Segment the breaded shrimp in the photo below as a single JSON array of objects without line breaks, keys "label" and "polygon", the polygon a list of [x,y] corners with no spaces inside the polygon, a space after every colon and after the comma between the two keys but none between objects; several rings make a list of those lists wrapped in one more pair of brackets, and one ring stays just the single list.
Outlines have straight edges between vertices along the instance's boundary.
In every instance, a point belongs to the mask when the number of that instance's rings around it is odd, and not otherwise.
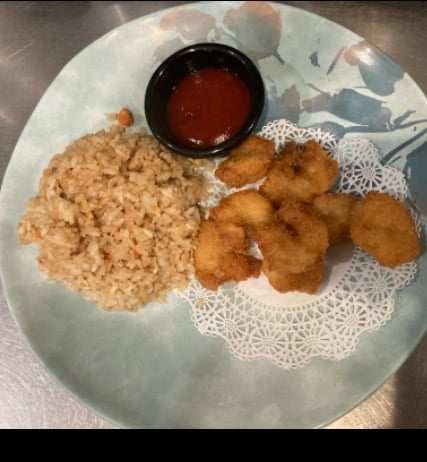
[{"label": "breaded shrimp", "polygon": [[315,198],[312,203],[313,209],[325,223],[328,229],[329,243],[331,245],[347,242],[351,241],[350,230],[350,218],[353,207],[356,202],[355,198],[347,194],[340,194],[326,193]]},{"label": "breaded shrimp", "polygon": [[297,273],[304,273],[323,260],[328,244],[328,233],[326,225],[303,204],[292,200],[285,200],[278,211],[276,222],[256,231],[253,238],[259,247],[270,272]]},{"label": "breaded shrimp", "polygon": [[324,265],[322,261],[305,271],[301,273],[291,273],[270,268],[269,260],[264,260],[262,266],[262,271],[267,277],[271,286],[279,292],[284,293],[292,291],[298,291],[313,294],[317,291],[321,284],[324,276]]},{"label": "breaded shrimp", "polygon": [[201,223],[199,230],[198,238],[194,254],[195,276],[204,287],[211,290],[217,290],[221,284],[231,280],[238,282],[245,280],[251,277],[259,277],[261,266],[261,261],[247,254],[248,249],[242,241],[242,248],[237,248],[236,240],[233,247],[222,239],[214,220],[206,220]]},{"label": "breaded shrimp", "polygon": [[251,135],[229,153],[229,157],[220,164],[215,172],[215,176],[226,184],[231,187],[241,187],[247,184],[254,183],[265,176],[274,156],[275,150],[275,146],[274,142],[260,137],[256,135]]},{"label": "breaded shrimp", "polygon": [[311,202],[313,198],[322,194],[330,189],[339,173],[339,167],[337,162],[329,157],[320,145],[314,140],[308,140],[302,149],[299,149],[294,141],[286,143],[283,149],[280,153],[273,161],[267,173],[266,178],[260,188],[260,192],[272,202],[276,207],[283,199],[290,198],[305,202]]},{"label": "breaded shrimp", "polygon": [[273,222],[275,213],[274,209],[270,202],[266,198],[262,196],[254,189],[247,189],[232,194],[224,198],[220,201],[219,205],[210,210],[210,216],[220,225],[223,223],[231,223],[243,227],[249,238],[254,230],[267,225]]},{"label": "breaded shrimp", "polygon": [[374,191],[370,191],[366,196],[355,204],[351,214],[350,231],[353,242],[358,245],[377,260],[383,266],[392,267],[412,261],[420,254],[420,244],[414,221],[410,213],[403,204],[387,194]]},{"label": "breaded shrimp", "polygon": [[250,247],[250,241],[243,227],[232,223],[224,222],[216,222],[216,228],[218,232],[220,237],[224,243],[232,247],[235,251],[241,252]]}]

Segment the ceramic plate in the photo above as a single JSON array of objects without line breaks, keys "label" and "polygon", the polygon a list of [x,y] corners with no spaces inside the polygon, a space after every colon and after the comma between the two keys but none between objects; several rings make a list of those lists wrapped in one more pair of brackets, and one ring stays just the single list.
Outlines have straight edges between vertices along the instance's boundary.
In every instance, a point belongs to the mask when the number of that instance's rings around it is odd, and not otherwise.
[{"label": "ceramic plate", "polygon": [[416,281],[400,292],[398,306],[391,321],[377,331],[363,335],[355,352],[343,360],[333,361],[316,358],[298,370],[284,370],[262,358],[244,362],[231,355],[221,339],[202,336],[192,324],[188,305],[172,294],[165,305],[151,304],[137,313],[104,313],[78,294],[70,293],[59,284],[49,283],[37,269],[35,247],[17,245],[17,227],[28,199],[36,194],[38,180],[52,155],[63,150],[73,139],[107,126],[104,115],[125,106],[132,109],[142,125],[145,87],[153,71],[166,56],[185,45],[205,40],[229,44],[248,54],[260,68],[266,87],[268,102],[259,126],[272,119],[286,118],[302,127],[316,126],[334,131],[338,136],[362,136],[370,139],[381,151],[383,162],[403,170],[407,175],[410,196],[419,208],[424,227],[427,213],[427,190],[425,186],[427,171],[427,106],[425,96],[410,77],[396,63],[353,33],[323,18],[288,6],[261,2],[204,2],[162,11],[133,21],[110,32],[86,48],[66,65],[43,96],[23,131],[10,162],[1,191],[0,213],[1,271],[7,298],[16,321],[35,353],[53,375],[76,397],[98,414],[123,427],[320,427],[344,414],[371,394],[403,363],[424,333],[427,325],[426,302],[427,260],[424,254],[419,258],[419,273]]}]

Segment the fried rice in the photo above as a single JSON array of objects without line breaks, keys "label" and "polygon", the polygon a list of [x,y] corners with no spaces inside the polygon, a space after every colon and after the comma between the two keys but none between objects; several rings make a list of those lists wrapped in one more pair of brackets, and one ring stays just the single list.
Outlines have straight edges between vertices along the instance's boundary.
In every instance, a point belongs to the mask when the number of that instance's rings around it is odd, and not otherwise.
[{"label": "fried rice", "polygon": [[30,200],[19,227],[20,243],[36,243],[39,250],[38,262],[40,268],[50,280],[63,282],[68,289],[81,292],[104,310],[118,309],[137,310],[153,300],[162,301],[171,289],[181,289],[186,286],[190,275],[194,274],[193,251],[200,220],[199,202],[206,197],[207,185],[195,161],[174,154],[163,147],[151,136],[142,131],[129,133],[118,127],[82,137],[67,147],[63,153],[53,156],[39,183],[38,195]]}]

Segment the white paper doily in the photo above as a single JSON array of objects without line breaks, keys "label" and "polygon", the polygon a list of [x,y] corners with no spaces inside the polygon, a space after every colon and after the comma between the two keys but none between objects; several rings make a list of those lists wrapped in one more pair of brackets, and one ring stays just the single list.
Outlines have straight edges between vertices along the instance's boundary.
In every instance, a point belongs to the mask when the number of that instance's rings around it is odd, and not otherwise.
[{"label": "white paper doily", "polygon": [[[396,304],[396,292],[413,281],[417,270],[416,261],[393,268],[383,267],[358,247],[346,244],[329,248],[325,259],[326,277],[316,295],[295,292],[280,294],[270,286],[265,276],[237,283],[226,283],[216,291],[205,290],[194,278],[180,296],[190,304],[192,320],[201,334],[223,338],[231,353],[241,359],[268,358],[281,367],[288,369],[301,367],[315,356],[335,360],[343,359],[354,350],[362,333],[378,329],[390,319]],[[343,192],[362,197],[370,190],[387,192],[403,202],[408,194],[404,175],[400,170],[380,164],[380,152],[369,140],[361,138],[336,139],[332,134],[316,129],[302,129],[287,120],[277,120],[268,124],[261,130],[260,135],[275,141],[278,150],[286,141],[293,140],[300,144],[311,138],[317,140],[340,165],[340,177],[333,190]],[[220,199],[234,190],[225,186],[212,175],[211,180],[214,184],[210,199],[205,205],[210,207],[216,205]]]}]

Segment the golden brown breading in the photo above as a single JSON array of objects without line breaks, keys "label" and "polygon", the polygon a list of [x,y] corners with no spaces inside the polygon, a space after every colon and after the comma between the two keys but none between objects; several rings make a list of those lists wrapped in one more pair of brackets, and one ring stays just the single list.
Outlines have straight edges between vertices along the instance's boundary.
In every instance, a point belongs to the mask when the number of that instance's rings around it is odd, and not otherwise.
[{"label": "golden brown breading", "polygon": [[271,286],[279,292],[284,293],[292,291],[298,291],[311,294],[315,294],[322,283],[324,275],[324,267],[323,260],[304,272],[300,273],[291,273],[270,268],[269,264],[269,260],[264,260],[262,266],[262,271],[267,277]]},{"label": "golden brown breading", "polygon": [[241,252],[245,252],[249,247],[250,241],[243,227],[232,223],[226,222],[215,222],[218,233],[223,242],[231,247],[236,251]]},{"label": "golden brown breading", "polygon": [[229,157],[220,164],[215,172],[215,176],[226,184],[231,187],[241,187],[247,184],[254,183],[265,176],[274,156],[275,150],[275,143],[256,135],[251,135],[229,153]]},{"label": "golden brown breading", "polygon": [[259,277],[261,266],[261,262],[253,257],[247,255],[248,248],[243,247],[239,249],[230,245],[223,240],[213,219],[201,222],[199,231],[197,243],[194,254],[195,276],[204,287],[211,290],[217,290],[221,284],[231,280],[238,282],[245,280],[251,277]]},{"label": "golden brown breading", "polygon": [[285,200],[277,213],[277,221],[256,231],[253,236],[261,251],[270,271],[289,273],[302,273],[308,270],[323,260],[328,244],[328,234],[326,225],[303,204],[292,200]]},{"label": "golden brown breading", "polygon": [[358,245],[377,260],[382,265],[391,267],[403,264],[413,260],[419,255],[420,249],[419,239],[414,221],[410,213],[403,204],[387,194],[374,191],[370,191],[366,196],[354,205],[351,215],[350,231],[353,242]]},{"label": "golden brown breading", "polygon": [[355,198],[347,194],[340,194],[326,193],[315,198],[312,203],[313,209],[325,223],[327,225],[330,245],[338,244],[351,241],[350,230],[350,218],[353,207],[356,202]]},{"label": "golden brown breading", "polygon": [[339,167],[337,162],[329,157],[320,145],[314,140],[308,140],[304,145],[303,149],[299,149],[294,141],[286,143],[283,149],[280,153],[273,161],[267,173],[266,179],[260,188],[260,192],[271,201],[274,205],[278,205],[284,198],[290,198],[305,202],[310,202],[315,197],[322,194],[330,189],[339,173]]},{"label": "golden brown breading", "polygon": [[[258,276],[261,270],[267,277],[272,287],[281,293],[297,291],[315,294],[321,285],[324,277],[324,256],[329,245],[352,241],[374,257],[384,266],[395,266],[413,260],[420,253],[420,245],[413,218],[404,206],[387,194],[370,191],[365,198],[359,201],[349,195],[328,193],[339,173],[338,163],[330,157],[315,140],[308,140],[301,149],[293,142],[286,143],[279,155],[272,161],[274,154],[274,146],[261,138],[253,136],[235,150],[217,169],[216,176],[231,186],[240,187],[259,180],[269,165],[265,179],[259,190],[253,189],[242,190],[223,198],[217,206],[210,210],[209,220],[201,224],[198,245],[195,254],[196,276],[205,287],[215,290],[223,283],[230,280],[238,281]],[[262,262],[249,255],[251,240],[257,244],[262,255]]]},{"label": "golden brown breading", "polygon": [[219,205],[210,210],[210,219],[201,223],[198,237],[198,241],[195,251],[195,274],[200,283],[208,289],[215,290],[226,281],[232,280],[237,282],[252,277],[259,277],[262,262],[249,255],[250,235],[257,229],[268,224],[274,220],[274,210],[269,201],[254,190],[243,190],[235,193],[221,200]]},{"label": "golden brown breading", "polygon": [[253,230],[267,225],[273,222],[275,212],[273,207],[268,200],[253,189],[247,189],[232,194],[222,199],[218,205],[210,210],[210,215],[217,223],[224,222],[231,223],[243,227],[250,237]]}]

